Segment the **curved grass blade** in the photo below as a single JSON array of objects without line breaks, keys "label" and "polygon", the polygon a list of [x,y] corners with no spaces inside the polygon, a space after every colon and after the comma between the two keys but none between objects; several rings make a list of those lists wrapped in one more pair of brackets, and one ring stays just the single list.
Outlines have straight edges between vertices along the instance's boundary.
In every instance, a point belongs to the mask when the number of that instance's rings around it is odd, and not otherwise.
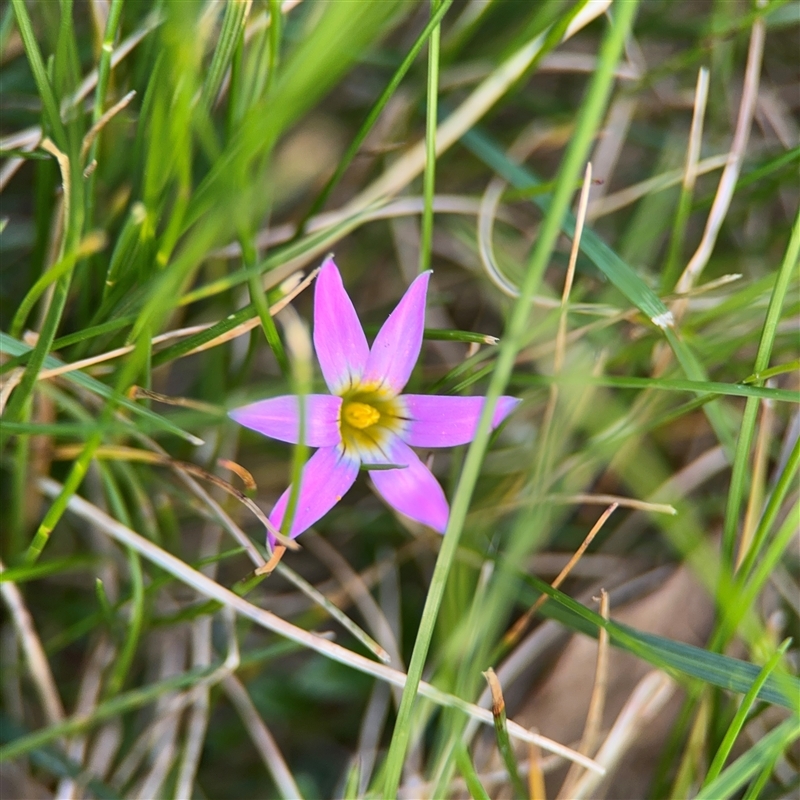
[{"label": "curved grass blade", "polygon": [[[582,233],[580,249],[630,302],[638,308],[658,327],[663,328],[671,324],[671,314],[658,296],[628,264],[589,227],[585,226]],[[477,157],[517,189],[530,190],[539,187],[543,182],[528,169],[510,160],[502,150],[490,137],[475,127],[462,136],[461,142]],[[550,196],[533,193],[529,199],[546,214],[552,201]],[[562,231],[571,238],[574,233],[576,221],[573,213],[569,212],[564,217]]]}]

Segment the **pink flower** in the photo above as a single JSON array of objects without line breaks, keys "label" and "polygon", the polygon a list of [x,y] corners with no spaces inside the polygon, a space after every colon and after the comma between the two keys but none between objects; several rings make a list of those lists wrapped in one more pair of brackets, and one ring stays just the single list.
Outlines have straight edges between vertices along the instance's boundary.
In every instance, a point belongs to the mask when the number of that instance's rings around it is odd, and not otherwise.
[{"label": "pink flower", "polygon": [[[448,522],[449,506],[439,483],[411,448],[447,447],[468,443],[473,438],[484,403],[483,397],[471,397],[400,394],[409,378],[421,348],[429,272],[417,277],[379,331],[371,349],[333,259],[325,260],[315,286],[313,343],[330,395],[312,394],[305,396],[305,438],[307,446],[319,448],[303,468],[299,498],[290,536],[295,538],[328,512],[352,486],[361,466],[399,465],[403,467],[371,470],[371,478],[379,494],[397,511],[442,533]],[[229,416],[242,425],[279,440],[297,444],[299,433],[299,404],[297,396],[289,395],[263,400],[232,411]],[[499,397],[491,424],[497,427],[520,401],[514,397]],[[269,520],[280,529],[289,496],[288,488],[275,505]]]}]

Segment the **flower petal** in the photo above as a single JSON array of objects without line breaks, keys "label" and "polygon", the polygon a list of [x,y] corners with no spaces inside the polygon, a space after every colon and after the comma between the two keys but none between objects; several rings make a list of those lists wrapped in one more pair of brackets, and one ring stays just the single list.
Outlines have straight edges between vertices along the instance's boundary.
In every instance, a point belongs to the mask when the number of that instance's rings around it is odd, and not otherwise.
[{"label": "flower petal", "polygon": [[[287,395],[262,400],[229,412],[229,416],[241,425],[278,440],[296,444],[299,440],[299,401],[296,395]],[[305,429],[305,443],[312,447],[334,446],[341,441],[339,417],[342,402],[341,398],[330,395],[309,394],[304,397]]]},{"label": "flower petal", "polygon": [[360,381],[369,353],[367,341],[351,300],[344,288],[340,274],[333,260],[329,257],[324,263],[316,280],[314,303],[314,322],[313,339],[316,352],[325,381],[332,393],[341,394],[351,386]]},{"label": "flower petal", "polygon": [[403,441],[395,437],[389,447],[389,463],[406,464],[406,468],[381,471],[371,471],[370,475],[377,491],[392,507],[409,518],[428,526],[440,533],[444,533],[449,517],[449,507],[442,488],[430,471]]},{"label": "flower petal", "polygon": [[363,377],[364,384],[375,385],[390,391],[393,396],[399,394],[407,382],[419,355],[423,335],[426,297],[430,272],[426,272],[415,279],[379,331],[370,351]]},{"label": "flower petal", "polygon": [[[358,461],[346,456],[342,447],[323,447],[316,451],[304,466],[301,477],[299,497],[290,535],[293,539],[307,529],[328,512],[344,495],[350,488],[358,475],[359,467]],[[290,493],[291,486],[282,495],[274,507],[269,519],[280,530]]]},{"label": "flower petal", "polygon": [[[484,397],[470,397],[419,395],[408,394],[399,399],[404,403],[407,417],[406,430],[400,435],[408,444],[417,447],[447,447],[468,443],[473,439],[485,401]],[[497,427],[521,400],[507,396],[502,396],[497,400],[492,420],[492,428]]]}]

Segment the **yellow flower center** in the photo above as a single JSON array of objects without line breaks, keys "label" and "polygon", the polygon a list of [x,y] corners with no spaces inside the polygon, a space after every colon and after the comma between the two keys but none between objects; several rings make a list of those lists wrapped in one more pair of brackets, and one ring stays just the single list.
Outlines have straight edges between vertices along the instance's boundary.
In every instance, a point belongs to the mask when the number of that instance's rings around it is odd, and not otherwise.
[{"label": "yellow flower center", "polygon": [[371,405],[356,401],[352,401],[344,404],[342,408],[342,417],[343,421],[352,427],[361,430],[365,429],[375,424],[380,420],[381,416],[380,412]]},{"label": "yellow flower center", "polygon": [[380,387],[359,384],[342,395],[342,404],[340,414],[340,430],[345,450],[356,456],[364,463],[375,463],[385,460],[387,448],[393,434],[399,434],[406,424],[404,404],[400,398],[388,396]]}]

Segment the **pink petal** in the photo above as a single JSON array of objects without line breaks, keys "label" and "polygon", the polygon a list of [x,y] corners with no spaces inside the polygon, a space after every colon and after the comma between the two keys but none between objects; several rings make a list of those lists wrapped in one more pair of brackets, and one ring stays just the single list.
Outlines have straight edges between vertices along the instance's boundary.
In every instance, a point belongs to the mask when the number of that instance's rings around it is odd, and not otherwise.
[{"label": "pink petal", "polygon": [[415,279],[381,328],[371,348],[362,380],[366,384],[377,384],[396,395],[400,393],[407,382],[419,355],[423,334],[426,296],[430,272],[426,272]]},{"label": "pink petal", "polygon": [[406,468],[381,471],[371,471],[370,475],[377,491],[392,507],[409,518],[428,526],[440,533],[444,533],[449,517],[449,507],[443,491],[437,480],[411,449],[396,436],[389,447],[388,457],[389,463],[406,464]]},{"label": "pink petal", "polygon": [[[299,402],[297,396],[289,395],[266,399],[229,412],[229,416],[242,425],[272,438],[291,443],[297,443],[299,439]],[[329,395],[310,394],[304,397],[305,431],[305,443],[312,447],[334,446],[340,442],[339,414],[342,402],[341,398]]]},{"label": "pink petal", "polygon": [[327,258],[316,280],[314,303],[314,322],[313,339],[316,352],[325,381],[332,393],[341,394],[351,386],[360,381],[369,353],[367,341],[351,300],[344,289],[340,273],[332,259]]},{"label": "pink petal", "polygon": [[[417,447],[447,447],[468,443],[473,439],[485,401],[484,397],[469,397],[422,395],[408,394],[401,397],[406,409],[407,429],[400,435],[408,444]],[[502,396],[497,400],[492,420],[492,428],[497,427],[521,400],[507,396]]]},{"label": "pink petal", "polygon": [[[316,451],[303,468],[300,485],[300,492],[290,535],[293,539],[307,529],[328,512],[343,497],[353,484],[358,474],[359,464],[357,460],[347,457],[340,446],[322,448]],[[290,487],[282,495],[274,507],[269,519],[280,530],[290,493]]]}]

